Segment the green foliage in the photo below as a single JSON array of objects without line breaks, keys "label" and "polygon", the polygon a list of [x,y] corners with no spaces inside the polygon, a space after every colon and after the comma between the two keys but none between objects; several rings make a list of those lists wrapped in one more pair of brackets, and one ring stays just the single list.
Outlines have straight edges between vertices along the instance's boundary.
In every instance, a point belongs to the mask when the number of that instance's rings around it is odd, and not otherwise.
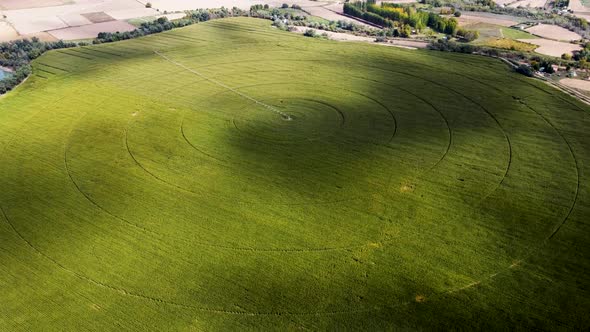
[{"label": "green foliage", "polygon": [[534,75],[533,71],[530,66],[529,66],[522,64],[517,67],[516,67],[515,71],[521,74],[529,77],[533,77]]},{"label": "green foliage", "polygon": [[408,25],[404,25],[399,29],[400,33],[400,37],[404,37],[405,38],[409,37],[411,34],[411,27]]},{"label": "green foliage", "polygon": [[[381,16],[377,13],[362,10],[368,6],[365,5],[361,5],[348,3],[344,3],[343,12],[348,15],[354,16],[383,27],[393,27],[393,22],[389,19]],[[368,5],[371,6],[375,5]]]},{"label": "green foliage", "polygon": [[[248,12],[235,7],[231,9],[224,8],[216,9],[202,9],[186,11],[186,15],[183,19],[170,21],[165,17],[161,17],[154,21],[142,23],[137,29],[127,32],[118,32],[114,33],[106,32],[101,32],[93,42],[94,44],[98,44],[130,39],[136,38],[177,28],[183,27],[201,22],[205,22],[213,19],[217,19],[229,17],[243,16],[247,16]],[[254,5],[253,8],[259,9],[264,8],[264,5]]]},{"label": "green foliage", "polygon": [[[357,17],[386,28],[394,27],[397,24],[402,26],[407,25],[421,32],[426,26],[436,31],[454,36],[458,28],[458,23],[455,18],[447,18],[431,12],[417,11],[415,6],[404,6],[397,4],[383,3],[379,6],[362,2],[344,3],[344,13]],[[400,35],[406,35],[406,31],[400,31]]]},{"label": "green foliage", "polygon": [[470,42],[476,40],[478,37],[479,39],[479,32],[475,30],[469,30],[462,28],[458,28],[456,34],[457,36],[462,38],[468,42]]},{"label": "green foliage", "polygon": [[0,95],[12,89],[24,80],[31,73],[30,61],[35,59],[45,52],[49,50],[68,48],[77,46],[78,44],[70,42],[59,41],[55,42],[41,42],[38,38],[34,37],[31,39],[26,39],[0,43],[0,66],[14,68],[15,72],[9,76],[0,81]]},{"label": "green foliage", "polygon": [[542,61],[540,64],[540,66],[543,70],[546,73],[551,74],[555,72],[555,71],[553,68],[553,63],[549,61]]},{"label": "green foliage", "polygon": [[315,30],[311,29],[307,29],[304,33],[303,35],[307,37],[315,37],[313,38],[317,37],[317,34]]},{"label": "green foliage", "polygon": [[514,39],[536,39],[537,37],[525,31],[519,30],[521,29],[509,28],[501,28],[502,34],[505,38]]}]

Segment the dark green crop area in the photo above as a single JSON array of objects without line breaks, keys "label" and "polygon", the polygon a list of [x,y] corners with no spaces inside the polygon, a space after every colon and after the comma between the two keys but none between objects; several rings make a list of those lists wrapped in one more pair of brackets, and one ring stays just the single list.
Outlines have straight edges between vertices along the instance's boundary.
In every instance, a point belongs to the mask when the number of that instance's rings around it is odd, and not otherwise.
[{"label": "dark green crop area", "polygon": [[506,329],[588,329],[590,305],[590,108],[543,83],[514,74],[501,62],[492,58],[312,39],[274,29],[268,21],[240,18],[210,21],[174,31],[123,42],[49,52],[33,62],[34,74],[19,88],[0,100],[0,330],[84,331],[163,330],[263,330]]}]

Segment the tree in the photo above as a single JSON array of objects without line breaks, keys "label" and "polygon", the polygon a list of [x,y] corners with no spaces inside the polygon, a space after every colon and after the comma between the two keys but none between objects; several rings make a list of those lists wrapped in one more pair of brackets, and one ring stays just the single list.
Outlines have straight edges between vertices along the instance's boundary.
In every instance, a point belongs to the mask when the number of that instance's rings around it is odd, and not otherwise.
[{"label": "tree", "polygon": [[553,74],[555,72],[553,68],[553,64],[551,62],[547,61],[543,61],[540,66],[544,68],[544,72],[548,73],[549,74]]},{"label": "tree", "polygon": [[314,37],[314,38],[318,36],[315,30],[311,29],[307,29],[304,33],[303,35],[307,37]]},{"label": "tree", "polygon": [[514,70],[517,72],[526,76],[532,77],[533,76],[533,72],[529,66],[524,65],[520,65]]},{"label": "tree", "polygon": [[458,28],[457,33],[456,31],[457,36],[461,37],[467,41],[468,42],[470,42],[478,38],[479,38],[479,31],[473,30],[469,30],[462,28]]},{"label": "tree", "polygon": [[438,20],[436,27],[434,29],[440,32],[445,32],[446,30],[446,22],[444,20],[440,20],[439,22]]},{"label": "tree", "polygon": [[147,2],[145,5],[146,8],[152,8],[152,6],[151,2]]},{"label": "tree", "polygon": [[449,35],[455,35],[457,31],[458,27],[458,22],[453,18],[452,18],[447,21],[447,23],[444,32]]},{"label": "tree", "polygon": [[410,37],[411,33],[411,29],[410,25],[406,25],[408,24],[401,26],[400,36],[406,38]]}]

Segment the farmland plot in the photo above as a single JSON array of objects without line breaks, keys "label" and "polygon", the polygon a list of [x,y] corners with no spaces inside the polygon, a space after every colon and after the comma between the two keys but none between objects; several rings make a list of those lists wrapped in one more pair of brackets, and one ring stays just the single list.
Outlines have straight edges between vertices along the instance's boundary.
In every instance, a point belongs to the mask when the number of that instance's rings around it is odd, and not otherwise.
[{"label": "farmland plot", "polygon": [[0,102],[0,330],[259,330],[512,329],[587,329],[589,297],[590,136],[588,107],[557,90],[509,71],[501,61],[483,57],[318,40],[273,29],[265,20],[238,18],[211,21],[160,34],[122,42],[48,52],[34,61],[34,75]]}]

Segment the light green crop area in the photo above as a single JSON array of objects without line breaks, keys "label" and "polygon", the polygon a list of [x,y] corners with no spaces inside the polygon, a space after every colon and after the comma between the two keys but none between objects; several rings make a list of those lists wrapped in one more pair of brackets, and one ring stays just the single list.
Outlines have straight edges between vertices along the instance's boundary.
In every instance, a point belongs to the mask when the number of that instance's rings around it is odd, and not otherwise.
[{"label": "light green crop area", "polygon": [[319,40],[277,30],[262,20],[242,18],[217,20],[135,40],[50,52],[34,61],[34,74],[26,83],[0,100],[0,330],[44,331],[203,330],[261,330],[506,329],[515,327],[549,329],[588,328],[590,251],[590,108],[542,83],[510,72],[502,62],[484,57]]}]

